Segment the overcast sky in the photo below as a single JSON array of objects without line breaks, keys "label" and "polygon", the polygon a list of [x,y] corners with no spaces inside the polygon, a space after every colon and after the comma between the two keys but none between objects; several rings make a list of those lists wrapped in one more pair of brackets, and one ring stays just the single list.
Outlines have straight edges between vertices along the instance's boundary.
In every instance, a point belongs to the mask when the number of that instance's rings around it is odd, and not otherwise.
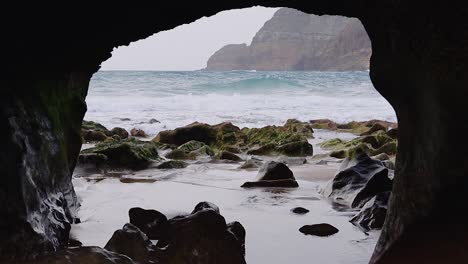
[{"label": "overcast sky", "polygon": [[256,32],[262,27],[265,22],[271,18],[277,9],[273,8],[255,7],[245,9],[225,11],[211,17],[204,17],[190,24],[182,25],[172,30],[160,32],[146,39],[131,43],[129,46],[124,46],[114,49],[112,57],[103,63],[101,70],[196,70],[204,68],[209,57],[216,51],[227,44],[250,43]]}]

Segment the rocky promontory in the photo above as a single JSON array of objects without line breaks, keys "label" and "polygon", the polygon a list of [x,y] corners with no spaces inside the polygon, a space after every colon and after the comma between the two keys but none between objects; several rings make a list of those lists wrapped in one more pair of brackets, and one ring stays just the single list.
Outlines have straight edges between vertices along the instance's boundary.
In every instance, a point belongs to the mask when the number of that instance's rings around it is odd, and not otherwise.
[{"label": "rocky promontory", "polygon": [[206,70],[298,70],[321,71],[356,71],[368,69],[371,52],[371,43],[364,28],[358,19],[338,16],[323,16],[311,15],[289,8],[281,8],[274,14],[273,18],[266,22],[254,37],[250,46],[243,44],[230,44],[223,47],[212,55],[208,60]]}]

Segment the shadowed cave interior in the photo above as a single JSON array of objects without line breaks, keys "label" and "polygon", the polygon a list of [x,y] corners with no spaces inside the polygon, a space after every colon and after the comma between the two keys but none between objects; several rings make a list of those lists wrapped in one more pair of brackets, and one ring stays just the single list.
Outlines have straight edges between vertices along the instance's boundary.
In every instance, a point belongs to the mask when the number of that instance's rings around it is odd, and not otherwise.
[{"label": "shadowed cave interior", "polygon": [[[71,177],[81,145],[81,124],[86,108],[85,100],[90,78],[99,68],[100,63],[108,58],[113,48],[148,36],[223,10],[253,6],[287,6],[307,13],[339,15],[360,18],[372,42],[372,51],[370,74],[374,87],[390,102],[397,114],[399,126],[399,145],[395,179],[386,222],[370,263],[411,263],[417,260],[427,263],[453,262],[461,263],[468,258],[465,248],[468,243],[464,195],[467,185],[468,159],[465,142],[462,138],[468,122],[464,102],[468,95],[466,71],[468,67],[466,7],[438,4],[421,6],[416,3],[385,1],[370,4],[366,1],[337,1],[310,3],[305,1],[253,1],[249,3],[239,1],[226,4],[212,4],[206,7],[194,4],[165,3],[153,8],[128,6],[110,7],[106,9],[79,7],[56,13],[45,6],[35,9],[22,10],[21,15],[24,19],[6,29],[7,46],[5,78],[2,82],[0,120],[3,126],[0,135],[4,142],[4,147],[0,155],[0,174],[3,180],[0,190],[0,202],[3,209],[0,215],[0,255],[7,259],[20,256],[32,256],[61,249],[67,244],[70,227],[77,204],[71,181]],[[20,11],[16,9],[6,19]]]}]

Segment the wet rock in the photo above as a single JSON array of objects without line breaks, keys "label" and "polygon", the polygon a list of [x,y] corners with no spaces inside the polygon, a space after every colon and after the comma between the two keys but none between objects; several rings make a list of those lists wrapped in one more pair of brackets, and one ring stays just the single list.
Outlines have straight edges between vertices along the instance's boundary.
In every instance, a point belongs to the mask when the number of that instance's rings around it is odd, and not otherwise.
[{"label": "wet rock", "polygon": [[116,231],[114,233],[110,240],[107,243],[104,248],[107,250],[121,254],[129,257],[133,260],[140,263],[149,263],[151,259],[154,259],[154,255],[155,247],[144,233],[133,224],[126,223],[123,228]]},{"label": "wet rock", "polygon": [[189,141],[194,140],[202,142],[208,145],[210,145],[216,142],[216,131],[214,128],[207,124],[196,122],[189,125],[171,130],[161,131],[153,140],[157,142],[172,144],[179,146]]},{"label": "wet rock", "polygon": [[398,128],[393,128],[389,130],[388,129],[387,134],[388,136],[394,139],[397,139],[398,137]]},{"label": "wet rock", "polygon": [[219,153],[215,156],[215,158],[223,160],[228,160],[237,162],[242,161],[242,158],[241,158],[235,154],[227,151],[223,151]]},{"label": "wet rock", "polygon": [[86,154],[80,154],[78,158],[78,165],[85,165],[90,164],[96,167],[96,168],[100,168],[107,165],[108,159],[106,155],[99,153],[88,153]]},{"label": "wet rock", "polygon": [[372,126],[368,131],[361,133],[361,136],[370,135],[378,131],[387,131],[387,127],[389,126],[384,126],[384,125],[380,123],[376,123],[372,125]]},{"label": "wet rock", "polygon": [[276,147],[274,144],[270,143],[262,146],[258,146],[254,148],[247,151],[247,154],[252,155],[259,155],[261,156],[274,155],[276,154],[276,150],[275,152]]},{"label": "wet rock", "polygon": [[259,159],[255,158],[251,158],[248,160],[238,168],[243,169],[255,169],[261,167],[263,165],[263,161]]},{"label": "wet rock", "polygon": [[209,210],[213,210],[219,214],[220,214],[220,211],[218,206],[212,203],[204,201],[197,204],[194,209],[191,213],[192,214],[193,214],[199,211],[209,209]]},{"label": "wet rock", "polygon": [[158,120],[153,118],[149,120],[149,124],[162,123]]},{"label": "wet rock", "polygon": [[294,166],[306,164],[307,162],[306,158],[302,157],[287,157],[281,156],[276,159],[277,162],[283,163],[289,166]]},{"label": "wet rock", "polygon": [[130,223],[138,228],[152,240],[158,240],[166,234],[168,227],[168,221],[165,215],[155,210],[147,210],[140,208],[130,208],[129,213]]},{"label": "wet rock", "polygon": [[196,155],[194,153],[190,152],[188,153],[184,151],[179,149],[175,149],[166,154],[166,156],[165,157],[169,159],[180,160],[194,160],[196,159]]},{"label": "wet rock", "polygon": [[170,161],[165,161],[158,165],[156,168],[161,169],[180,169],[185,168],[189,165],[187,163],[179,160],[168,160]]},{"label": "wet rock", "polygon": [[82,246],[82,242],[79,241],[79,240],[72,238],[70,238],[68,242],[68,247],[80,247]]},{"label": "wet rock", "polygon": [[310,211],[308,209],[301,207],[296,207],[290,210],[292,211],[292,212],[296,214],[300,214],[301,215],[306,214]]},{"label": "wet rock", "polygon": [[206,146],[206,144],[202,142],[194,140],[191,140],[187,142],[179,146],[180,147],[176,148],[186,152],[191,152],[197,150]]},{"label": "wet rock", "polygon": [[300,232],[306,235],[313,235],[317,236],[324,237],[330,236],[339,232],[339,230],[333,226],[329,224],[323,223],[319,224],[309,225],[305,225],[299,229]]},{"label": "wet rock", "polygon": [[264,187],[269,187],[290,188],[295,188],[299,187],[297,181],[290,179],[287,179],[283,180],[262,180],[251,182],[246,182],[240,186],[243,188],[247,188]]},{"label": "wet rock", "polygon": [[269,161],[262,166],[258,173],[257,178],[259,180],[281,180],[290,179],[295,180],[293,173],[284,163],[272,161]]},{"label": "wet rock", "polygon": [[227,224],[227,230],[233,234],[241,246],[242,250],[242,254],[245,255],[245,243],[246,231],[245,229],[240,222],[235,221]]},{"label": "wet rock", "polygon": [[127,139],[129,137],[129,133],[124,129],[119,127],[117,127],[113,128],[110,132],[113,134],[111,135],[115,135],[119,136],[120,139]]},{"label": "wet rock", "polygon": [[100,143],[92,148],[83,150],[80,154],[99,154],[107,156],[107,164],[112,167],[117,168],[143,169],[149,166],[154,161],[160,159],[158,154],[157,147],[153,142],[140,141],[135,139],[127,139],[127,140],[107,142]]},{"label": "wet rock", "polygon": [[381,161],[371,159],[371,158],[364,153],[361,153],[352,159],[348,158],[343,161],[342,166],[339,173],[328,183],[323,192],[324,196],[331,198],[337,203],[344,204],[353,208],[360,208],[369,200],[374,196],[382,192],[391,191],[392,187],[392,181],[389,177],[389,170],[385,167]]},{"label": "wet rock", "polygon": [[307,138],[312,138],[313,136],[314,131],[311,124],[307,122],[302,122],[296,119],[288,119],[284,125],[284,129],[289,132],[301,135]]},{"label": "wet rock", "polygon": [[108,137],[104,132],[100,131],[94,131],[88,130],[90,131],[84,131],[82,132],[82,136],[85,142],[100,142],[105,141]]},{"label": "wet rock", "polygon": [[314,120],[310,120],[311,126],[316,129],[321,129],[336,130],[337,128],[337,124],[333,121],[329,119],[318,119]]},{"label": "wet rock", "polygon": [[131,136],[136,137],[141,137],[145,138],[148,137],[148,136],[145,131],[141,129],[133,128],[130,132]]},{"label": "wet rock", "polygon": [[29,261],[25,261],[5,262],[5,263],[28,264],[26,263],[43,264],[136,264],[133,260],[128,257],[124,255],[120,254],[98,247],[76,247],[74,248],[69,248],[65,249],[52,253],[37,257],[33,260]]},{"label": "wet rock", "polygon": [[387,212],[387,206],[390,195],[390,192],[384,192],[378,194],[368,201],[362,208],[359,213],[350,220],[353,224],[357,225],[367,230],[372,229],[381,229],[383,226]]},{"label": "wet rock", "polygon": [[332,139],[324,141],[320,145],[323,149],[332,150],[330,154],[331,157],[342,158],[349,157],[353,156],[357,149],[364,150],[368,155],[372,156],[384,153],[388,155],[394,155],[397,150],[397,142],[386,134],[384,131],[379,130],[370,135],[358,137],[349,141],[345,141],[340,139]]},{"label": "wet rock", "polygon": [[240,224],[227,225],[223,216],[211,209],[195,210],[195,213],[185,216],[176,217],[169,220],[170,229],[166,237],[158,241],[157,248],[164,248],[164,253],[158,260],[162,263],[197,263],[216,264],[220,263],[233,264],[240,264],[245,263],[244,254],[244,247],[242,241],[245,241],[245,235],[242,235],[241,229],[245,231]]},{"label": "wet rock", "polygon": [[294,188],[299,186],[295,179],[292,171],[283,163],[278,162],[274,161],[270,161],[264,164],[263,164],[258,173],[257,177],[257,181],[253,182],[248,182],[244,183],[241,187],[245,188],[260,187],[279,187]]},{"label": "wet rock", "polygon": [[391,158],[385,153],[381,153],[379,154],[374,156],[371,158],[382,161],[388,160]]},{"label": "wet rock", "polygon": [[313,154],[313,148],[311,144],[306,140],[299,140],[301,141],[297,141],[284,144],[277,146],[275,149],[278,153],[283,155],[295,157],[299,157],[312,156]]}]

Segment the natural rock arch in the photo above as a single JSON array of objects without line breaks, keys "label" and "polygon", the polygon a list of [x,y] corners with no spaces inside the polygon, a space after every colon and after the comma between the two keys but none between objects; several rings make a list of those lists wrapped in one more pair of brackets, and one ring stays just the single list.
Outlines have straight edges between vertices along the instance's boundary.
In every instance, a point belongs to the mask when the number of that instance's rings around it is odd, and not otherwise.
[{"label": "natural rock arch", "polygon": [[224,10],[258,5],[292,7],[308,13],[353,16],[361,20],[372,42],[371,77],[374,86],[391,104],[397,113],[400,134],[396,176],[387,221],[371,262],[391,263],[400,256],[409,262],[415,259],[428,263],[455,257],[459,260],[468,259],[465,248],[468,243],[467,204],[463,200],[468,184],[468,165],[467,143],[462,137],[467,128],[468,118],[465,112],[465,101],[468,96],[468,21],[468,7],[437,3],[420,5],[415,1],[396,1],[392,0],[372,1],[361,0],[351,1],[342,0],[314,2],[306,1],[258,1],[212,2],[208,7],[200,3],[167,2],[153,6],[116,6],[103,8],[92,6],[71,7],[55,6],[58,10],[44,6],[28,8],[14,7],[2,19],[11,26],[3,29],[5,49],[3,77],[0,92],[0,138],[4,141],[0,155],[0,175],[2,182],[0,189],[0,256],[16,256],[61,248],[66,242],[76,200],[71,182],[71,176],[81,144],[79,131],[86,106],[84,102],[90,78],[101,62],[108,58],[113,47],[124,45],[152,34]]}]

